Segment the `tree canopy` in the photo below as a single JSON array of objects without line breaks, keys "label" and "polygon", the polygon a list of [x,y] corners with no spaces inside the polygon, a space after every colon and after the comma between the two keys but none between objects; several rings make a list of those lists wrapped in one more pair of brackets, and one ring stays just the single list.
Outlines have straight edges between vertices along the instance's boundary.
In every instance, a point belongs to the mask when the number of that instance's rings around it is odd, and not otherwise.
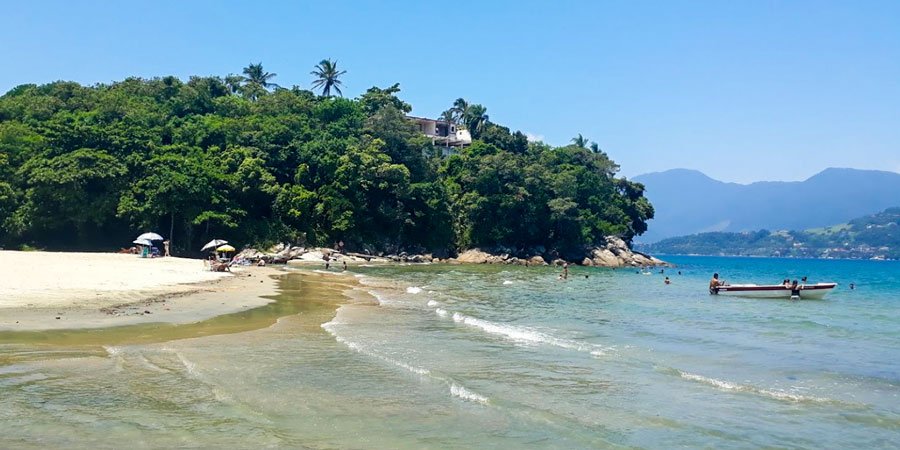
[{"label": "tree canopy", "polygon": [[301,88],[279,89],[259,63],[243,69],[244,76],[131,79],[86,87],[69,81],[15,87],[0,98],[0,245],[54,248],[106,249],[129,244],[138,231],[153,229],[172,239],[175,251],[190,251],[212,237],[226,237],[235,243],[262,244],[283,241],[325,246],[342,239],[350,249],[451,251],[475,246],[542,247],[571,251],[602,241],[607,234],[629,239],[645,230],[654,210],[643,196],[643,186],[615,176],[619,167],[603,153],[575,145],[557,147],[527,141],[523,134],[488,120],[486,107],[458,99],[445,117],[472,130],[473,144],[445,157],[406,115],[413,107],[399,98],[400,86],[372,87],[355,100],[329,96],[332,91],[341,94],[336,64],[326,59],[316,67],[323,97]]}]

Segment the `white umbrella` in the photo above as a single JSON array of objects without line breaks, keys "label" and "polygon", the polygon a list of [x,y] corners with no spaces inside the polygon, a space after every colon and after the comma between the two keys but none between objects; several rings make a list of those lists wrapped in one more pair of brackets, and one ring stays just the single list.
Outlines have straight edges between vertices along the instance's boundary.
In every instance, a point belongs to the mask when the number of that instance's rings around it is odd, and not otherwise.
[{"label": "white umbrella", "polygon": [[136,238],[136,240],[140,240],[145,239],[151,241],[160,240],[164,240],[164,238],[160,235],[156,233],[151,232],[147,232],[142,234]]},{"label": "white umbrella", "polygon": [[149,246],[153,244],[149,241],[150,240],[145,239],[137,239],[132,242],[135,244],[146,246]]},{"label": "white umbrella", "polygon": [[208,243],[201,248],[201,251],[204,251],[215,248],[228,243],[228,241],[220,239],[213,239]]}]

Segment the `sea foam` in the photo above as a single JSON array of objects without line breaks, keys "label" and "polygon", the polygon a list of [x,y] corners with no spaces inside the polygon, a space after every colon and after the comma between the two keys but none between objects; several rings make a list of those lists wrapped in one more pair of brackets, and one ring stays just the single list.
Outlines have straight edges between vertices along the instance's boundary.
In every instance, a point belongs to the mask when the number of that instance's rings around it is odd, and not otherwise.
[{"label": "sea foam", "polygon": [[451,395],[460,398],[464,400],[470,401],[482,404],[488,404],[488,398],[473,392],[455,383],[450,383],[450,391]]},{"label": "sea foam", "polygon": [[[480,329],[488,333],[502,336],[515,342],[531,344],[545,344],[567,349],[590,353],[592,356],[601,356],[605,355],[606,349],[601,346],[574,341],[560,338],[538,331],[522,327],[518,327],[510,325],[500,324],[468,316],[454,312],[451,317],[454,322],[463,324]],[[437,313],[438,315],[445,316],[446,314]]]},{"label": "sea foam", "polygon": [[394,359],[384,355],[360,343],[354,342],[338,334],[335,327],[345,324],[333,320],[320,326],[334,337],[336,341],[344,345],[350,349],[366,356],[378,359],[416,374],[421,375],[426,375],[430,374],[430,370],[411,365],[399,360]]},{"label": "sea foam", "polygon": [[749,385],[734,383],[729,381],[712,378],[696,374],[685,372],[675,369],[676,373],[683,379],[708,385],[726,391],[743,392],[755,394],[771,398],[776,400],[796,402],[828,403],[834,401],[826,398],[796,394],[777,390],[767,389]]}]

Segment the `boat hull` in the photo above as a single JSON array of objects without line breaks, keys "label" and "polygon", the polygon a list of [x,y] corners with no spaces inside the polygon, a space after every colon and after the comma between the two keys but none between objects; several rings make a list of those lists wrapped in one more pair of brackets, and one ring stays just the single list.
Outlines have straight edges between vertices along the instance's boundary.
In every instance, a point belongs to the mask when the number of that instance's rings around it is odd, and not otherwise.
[{"label": "boat hull", "polygon": [[[779,285],[766,285],[739,284],[733,285],[719,286],[717,294],[721,295],[757,298],[780,298],[789,299],[793,297],[793,292],[790,287]],[[799,294],[799,299],[820,299],[836,287],[836,283],[819,283],[811,285],[802,285]]]}]

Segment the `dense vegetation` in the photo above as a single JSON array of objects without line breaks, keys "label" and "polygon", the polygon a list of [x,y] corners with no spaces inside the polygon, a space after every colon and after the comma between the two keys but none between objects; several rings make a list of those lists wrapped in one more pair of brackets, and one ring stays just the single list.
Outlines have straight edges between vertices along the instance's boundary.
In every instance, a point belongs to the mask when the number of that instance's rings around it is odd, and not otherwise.
[{"label": "dense vegetation", "polygon": [[873,258],[900,259],[900,208],[890,208],[880,213],[855,219],[846,224],[826,228],[812,229],[804,231],[786,231],[772,232],[765,230],[741,233],[720,232],[706,233],[667,239],[654,244],[642,246],[643,250],[666,254],[734,255],[757,256],[824,257],[837,258]]},{"label": "dense vegetation", "polygon": [[224,237],[239,244],[261,244],[279,241],[324,245],[343,239],[350,249],[452,251],[473,246],[546,247],[568,252],[599,241],[606,235],[619,235],[628,240],[644,231],[653,211],[639,184],[615,177],[618,168],[602,151],[578,145],[557,148],[527,141],[524,135],[489,121],[485,107],[459,99],[445,116],[470,129],[475,141],[457,154],[445,158],[405,115],[412,107],[397,97],[400,87],[372,88],[356,99],[339,98],[342,72],[326,59],[313,72],[323,96],[298,87],[280,88],[258,63],[244,69],[244,76],[135,79],[86,87],[72,82],[18,86],[0,97],[0,244],[9,248],[26,245],[62,249],[107,249],[128,245],[140,231],[156,230],[172,240],[173,248],[186,254],[211,237]]}]

